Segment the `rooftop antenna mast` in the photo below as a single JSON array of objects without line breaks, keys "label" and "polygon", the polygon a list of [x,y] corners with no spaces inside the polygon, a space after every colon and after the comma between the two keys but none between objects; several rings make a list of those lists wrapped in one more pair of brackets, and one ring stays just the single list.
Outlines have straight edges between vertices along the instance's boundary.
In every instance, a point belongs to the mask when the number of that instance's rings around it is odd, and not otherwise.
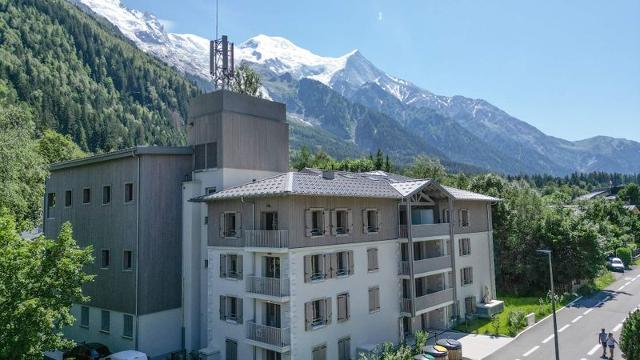
[{"label": "rooftop antenna mast", "polygon": [[211,41],[210,42],[210,73],[213,79],[214,85],[216,90],[224,89],[228,89],[231,81],[234,75],[234,43],[229,42],[227,35],[223,35],[218,39],[218,0],[216,0],[216,39]]}]

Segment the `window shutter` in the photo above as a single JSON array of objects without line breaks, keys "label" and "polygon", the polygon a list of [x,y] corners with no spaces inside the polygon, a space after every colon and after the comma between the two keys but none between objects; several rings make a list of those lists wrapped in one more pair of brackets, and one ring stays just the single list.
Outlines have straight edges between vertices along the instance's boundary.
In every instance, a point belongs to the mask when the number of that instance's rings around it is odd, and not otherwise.
[{"label": "window shutter", "polygon": [[312,226],[312,214],[310,209],[306,209],[305,212],[305,236],[309,237],[313,234],[311,232]]},{"label": "window shutter", "polygon": [[472,268],[469,268],[470,282],[471,283],[473,283],[473,272]]},{"label": "window shutter", "polygon": [[324,234],[329,234],[331,230],[330,227],[331,226],[330,221],[330,213],[328,210],[324,210],[323,213],[324,218],[323,221],[324,230]]},{"label": "window shutter", "polygon": [[346,320],[345,319],[345,312],[344,299],[344,295],[342,294],[337,296],[337,320],[338,322]]},{"label": "window shutter", "polygon": [[221,213],[219,217],[219,234],[220,238],[223,238],[225,234],[224,235],[224,230],[225,214],[223,213]]},{"label": "window shutter", "polygon": [[370,288],[368,291],[368,298],[369,312],[370,312],[374,311],[374,307],[375,307],[374,303],[373,294],[373,288]]},{"label": "window shutter", "polygon": [[323,255],[324,261],[324,266],[325,264],[324,270],[325,278],[335,278],[337,274],[337,255],[336,253],[333,253],[329,254],[325,254]]},{"label": "window shutter", "polygon": [[377,221],[377,232],[381,232],[382,226],[382,222],[381,211],[380,209],[376,209]]},{"label": "window shutter", "polygon": [[304,282],[307,283],[311,281],[311,270],[312,272],[311,265],[311,256],[307,255],[308,256],[304,256]]},{"label": "window shutter", "polygon": [[460,269],[460,275],[461,283],[464,285],[465,284],[464,269]]},{"label": "window shutter", "polygon": [[220,320],[226,320],[226,297],[222,295],[220,297],[219,313],[220,315]]},{"label": "window shutter", "polygon": [[354,273],[354,262],[353,251],[351,250],[347,252],[348,261],[349,271],[349,275],[355,274]]},{"label": "window shutter", "polygon": [[365,209],[363,210],[362,211],[363,229],[363,233],[365,233],[365,235],[368,231],[368,223],[367,210]]},{"label": "window shutter", "polygon": [[278,213],[276,212],[274,213],[273,214],[272,229],[276,230],[277,228],[278,230]]},{"label": "window shutter", "polygon": [[313,304],[312,302],[308,302],[306,303],[305,304],[305,330],[310,330],[311,328],[311,321],[313,317]]},{"label": "window shutter", "polygon": [[379,310],[380,308],[380,292],[379,288],[375,288],[374,294],[375,304],[375,310]]},{"label": "window shutter", "polygon": [[350,319],[350,294],[348,293],[347,292],[345,301],[346,307],[346,318],[347,320]]},{"label": "window shutter", "polygon": [[320,359],[326,360],[326,346],[322,346],[320,349]]},{"label": "window shutter", "polygon": [[241,298],[236,298],[236,305],[237,317],[236,322],[241,324],[242,322],[243,324],[243,299]]},{"label": "window shutter", "polygon": [[462,256],[463,254],[463,239],[459,239],[458,243],[459,256]]},{"label": "window shutter", "polygon": [[331,323],[332,319],[332,303],[331,298],[325,298],[325,322],[327,325]]},{"label": "window shutter", "polygon": [[457,216],[458,220],[457,222],[459,227],[462,227],[462,220],[461,211],[460,208],[457,212]]},{"label": "window shutter", "polygon": [[227,265],[227,256],[224,254],[220,254],[220,277],[223,278],[227,277],[227,271],[226,273]]},{"label": "window shutter", "polygon": [[236,237],[241,237],[242,223],[242,219],[241,212],[236,212],[236,218],[235,227]]},{"label": "window shutter", "polygon": [[353,214],[351,209],[348,209],[347,212],[347,219],[348,233],[351,234],[353,233]]},{"label": "window shutter", "polygon": [[335,209],[331,211],[331,222],[330,227],[331,231],[331,235],[337,235],[337,213]]},{"label": "window shutter", "polygon": [[243,277],[243,256],[241,255],[237,255],[237,279],[241,280]]}]

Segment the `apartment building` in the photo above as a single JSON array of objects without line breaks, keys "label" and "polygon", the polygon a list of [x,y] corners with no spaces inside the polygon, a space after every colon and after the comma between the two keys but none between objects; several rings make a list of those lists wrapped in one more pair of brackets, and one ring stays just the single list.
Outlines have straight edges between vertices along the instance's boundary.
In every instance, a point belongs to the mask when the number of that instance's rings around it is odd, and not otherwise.
[{"label": "apartment building", "polygon": [[112,350],[137,349],[159,359],[177,351],[198,351],[208,359],[355,359],[357,351],[385,341],[399,342],[420,329],[446,328],[470,313],[489,315],[502,307],[495,297],[491,219],[491,204],[499,199],[439,185],[433,181],[380,172],[362,173],[326,172],[310,169],[291,173],[288,168],[288,129],[285,105],[222,90],[200,96],[192,101],[187,128],[188,147],[139,147],[53,165],[46,187],[44,231],[54,237],[63,221],[71,221],[79,245],[93,245],[95,261],[87,270],[97,275],[94,282],[84,287],[92,301],[72,307],[77,323],[64,331],[76,341],[95,341],[107,344]]}]

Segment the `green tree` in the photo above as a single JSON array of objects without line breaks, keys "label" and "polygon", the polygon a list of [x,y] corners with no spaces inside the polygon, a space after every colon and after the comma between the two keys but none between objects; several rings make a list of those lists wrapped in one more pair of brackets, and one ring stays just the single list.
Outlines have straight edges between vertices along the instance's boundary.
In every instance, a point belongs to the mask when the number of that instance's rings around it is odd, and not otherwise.
[{"label": "green tree", "polygon": [[624,322],[620,337],[620,346],[621,350],[625,355],[627,360],[640,360],[640,310],[636,310],[629,314],[629,315]]},{"label": "green tree", "polygon": [[420,155],[415,158],[413,163],[405,171],[405,175],[411,177],[421,179],[433,179],[439,181],[445,178],[446,174],[445,168],[438,159],[434,159],[423,155]]},{"label": "green tree", "polygon": [[52,240],[41,237],[31,240],[21,239],[12,216],[4,210],[0,215],[0,359],[31,359],[42,358],[42,351],[72,346],[72,342],[64,338],[61,331],[63,327],[73,325],[74,319],[70,312],[71,304],[89,300],[81,292],[81,285],[91,280],[92,276],[84,274],[83,267],[92,261],[92,248],[79,248],[73,238],[70,223],[64,223],[56,240]]},{"label": "green tree", "polygon": [[640,205],[640,185],[633,183],[629,183],[624,188],[619,191],[618,196],[620,199],[632,205]]},{"label": "green tree", "polygon": [[38,151],[48,165],[50,164],[68,160],[77,159],[86,156],[86,155],[73,141],[69,135],[63,135],[48,129],[44,131],[42,137],[38,141]]},{"label": "green tree", "polygon": [[235,69],[235,73],[230,85],[230,90],[235,92],[252,96],[257,97],[262,97],[260,90],[261,84],[260,75],[247,64],[244,62]]},{"label": "green tree", "polygon": [[382,170],[384,165],[384,157],[383,153],[380,148],[378,148],[374,159],[374,166],[375,170]]},{"label": "green tree", "polygon": [[292,161],[292,168],[299,171],[307,167],[311,167],[311,163],[312,157],[311,153],[306,146],[302,146],[299,150],[294,153]]}]

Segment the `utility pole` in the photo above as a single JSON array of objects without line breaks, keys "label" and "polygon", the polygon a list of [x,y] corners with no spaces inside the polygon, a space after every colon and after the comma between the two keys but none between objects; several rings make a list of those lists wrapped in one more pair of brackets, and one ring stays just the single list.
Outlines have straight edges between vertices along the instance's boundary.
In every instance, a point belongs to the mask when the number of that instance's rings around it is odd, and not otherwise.
[{"label": "utility pole", "polygon": [[551,299],[553,319],[554,334],[555,352],[555,359],[559,360],[559,350],[558,337],[557,324],[555,302],[555,296],[553,274],[551,255],[552,254],[551,250],[537,250],[537,253],[547,255],[548,259],[550,276],[550,281]]}]

